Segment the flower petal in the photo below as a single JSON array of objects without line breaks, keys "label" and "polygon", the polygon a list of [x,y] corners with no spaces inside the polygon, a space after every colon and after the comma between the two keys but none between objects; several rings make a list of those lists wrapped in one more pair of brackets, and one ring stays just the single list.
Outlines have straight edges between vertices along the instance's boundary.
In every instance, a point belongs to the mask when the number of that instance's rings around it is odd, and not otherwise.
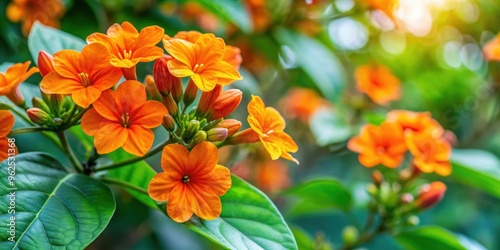
[{"label": "flower petal", "polygon": [[[63,50],[56,52],[53,56],[53,62],[54,70],[60,75],[65,78],[79,79],[78,73],[83,72],[80,66],[80,53],[74,50]],[[90,72],[85,72],[88,73]]]},{"label": "flower petal", "polygon": [[193,214],[193,210],[190,203],[189,197],[192,195],[187,185],[182,184],[175,185],[172,190],[168,199],[167,208],[167,213],[171,219],[179,223],[185,222],[191,218]]},{"label": "flower petal", "polygon": [[89,86],[86,88],[80,89],[73,92],[72,94],[72,98],[75,103],[81,107],[86,108],[100,97],[102,91],[98,89],[93,86]]},{"label": "flower petal", "polygon": [[105,45],[101,43],[92,43],[85,46],[82,50],[79,63],[82,71],[87,73],[90,75],[102,69],[110,66],[109,62],[111,58],[109,49]]},{"label": "flower petal", "polygon": [[146,94],[145,87],[140,82],[133,80],[128,80],[119,85],[116,91],[116,101],[124,108],[129,110],[124,111],[132,114],[136,112],[139,108],[145,104],[147,99]]},{"label": "flower petal", "polygon": [[121,122],[122,111],[122,107],[117,104],[115,100],[116,93],[114,91],[110,90],[106,90],[101,93],[101,94],[100,98],[96,101],[93,104],[93,106],[97,112],[98,113],[105,118],[111,121],[113,121],[117,123]]},{"label": "flower petal", "polygon": [[119,148],[124,144],[127,139],[128,135],[127,129],[123,128],[120,124],[114,123],[108,123],[99,130],[95,135],[94,144],[99,154],[107,154],[112,152]]},{"label": "flower petal", "polygon": [[366,167],[374,167],[381,163],[381,161],[380,157],[376,155],[360,154],[358,157],[359,160],[362,165]]},{"label": "flower petal", "polygon": [[232,183],[229,169],[221,165],[216,165],[214,169],[208,173],[204,175],[191,178],[193,185],[199,186],[201,189],[214,194],[220,196],[224,195],[230,188]]},{"label": "flower petal", "polygon": [[[196,63],[203,63],[206,65],[213,63],[211,62],[216,62],[221,60],[224,53],[225,47],[224,39],[215,37],[215,35],[208,33],[209,34],[204,34],[197,39],[195,43]],[[235,71],[234,67],[230,66],[234,69]]]},{"label": "flower petal", "polygon": [[148,188],[148,193],[151,198],[157,201],[162,202],[168,201],[169,196],[171,192],[175,185],[180,183],[179,180],[172,179],[167,173],[163,172],[155,175],[150,182]]},{"label": "flower petal", "polygon": [[92,109],[88,110],[83,116],[81,120],[81,125],[82,129],[87,135],[91,136],[95,136],[96,133],[105,125],[110,121],[105,118],[98,113],[93,107]]},{"label": "flower petal", "polygon": [[175,76],[178,77],[184,77],[191,76],[195,74],[192,70],[190,66],[178,60],[174,59],[167,61],[167,65],[170,73]]},{"label": "flower petal", "polygon": [[219,157],[219,153],[217,147],[212,143],[204,141],[194,147],[189,154],[188,163],[188,168],[186,169],[188,173],[193,174],[193,177],[204,175],[212,171],[217,164]]},{"label": "flower petal", "polygon": [[107,66],[89,76],[91,81],[92,85],[93,86],[103,91],[112,87],[120,80],[122,75],[121,70],[115,67],[111,66]]},{"label": "flower petal", "polygon": [[217,84],[217,78],[212,75],[203,73],[201,74],[196,74],[195,72],[195,74],[191,76],[191,78],[198,88],[202,91],[210,91],[214,89]]},{"label": "flower petal", "polygon": [[194,59],[196,58],[195,49],[195,45],[192,43],[179,39],[172,39],[170,40],[164,40],[164,46],[166,51],[173,57],[177,60],[181,62],[191,68],[193,67],[192,63],[194,63]]},{"label": "flower petal", "polygon": [[43,92],[49,94],[70,94],[76,91],[83,89],[84,87],[81,82],[77,81],[72,78],[65,78],[60,75],[56,72],[52,71],[43,78],[40,84],[40,87]]},{"label": "flower petal", "polygon": [[220,216],[222,209],[222,205],[219,196],[208,192],[195,185],[190,185],[191,195],[188,196],[189,202],[193,211],[197,215],[201,218],[207,220],[211,220],[215,219]]},{"label": "flower petal", "polygon": [[158,26],[154,25],[143,28],[140,32],[138,37],[134,42],[131,47],[132,50],[136,50],[142,47],[153,46],[154,46],[159,43],[162,39],[164,35],[164,29]]},{"label": "flower petal", "polygon": [[174,178],[181,180],[183,176],[188,171],[186,171],[188,163],[188,159],[189,151],[183,146],[179,144],[170,144],[165,146],[162,153],[161,164],[163,170],[168,173]]},{"label": "flower petal", "polygon": [[9,142],[8,138],[4,137],[5,138],[0,138],[0,162],[6,159],[10,156],[12,156],[12,152],[9,152],[9,150],[15,149],[14,154],[17,155],[18,153],[17,146],[16,148],[14,144],[14,148],[12,148]]},{"label": "flower petal", "polygon": [[14,126],[15,120],[14,116],[8,111],[6,110],[0,110],[0,125],[1,123],[0,130],[0,138],[6,137],[10,132],[13,126]]},{"label": "flower petal", "polygon": [[101,33],[94,33],[90,35],[86,38],[87,43],[101,43],[105,45],[109,50],[112,55],[112,57],[116,57],[120,52],[118,47],[112,39],[105,35]]},{"label": "flower petal", "polygon": [[163,51],[161,48],[154,46],[143,46],[133,51],[132,58],[137,59],[141,62],[150,62],[163,56]]},{"label": "flower petal", "polygon": [[123,145],[123,149],[129,153],[138,156],[142,156],[147,153],[152,146],[154,139],[154,134],[152,130],[136,125],[132,125],[127,129],[128,133],[128,137]]},{"label": "flower petal", "polygon": [[146,101],[146,103],[141,107],[131,116],[131,120],[133,125],[139,125],[145,128],[153,128],[158,126],[162,124],[163,118],[168,112],[165,106],[161,103],[157,101]]}]

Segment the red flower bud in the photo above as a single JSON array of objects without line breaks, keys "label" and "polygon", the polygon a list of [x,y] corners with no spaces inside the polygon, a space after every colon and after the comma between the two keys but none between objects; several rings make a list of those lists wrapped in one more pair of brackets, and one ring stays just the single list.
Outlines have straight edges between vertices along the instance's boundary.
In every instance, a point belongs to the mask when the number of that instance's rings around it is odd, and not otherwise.
[{"label": "red flower bud", "polygon": [[49,73],[54,70],[54,68],[52,62],[53,57],[49,54],[46,52],[42,50],[40,50],[38,55],[38,59],[37,63],[39,70],[39,71],[43,78],[44,77]]},{"label": "red flower bud", "polygon": [[242,124],[241,123],[240,121],[233,119],[225,119],[217,124],[216,127],[217,128],[226,128],[228,131],[228,137],[234,135],[240,129]]},{"label": "red flower bud", "polygon": [[222,86],[218,85],[216,85],[213,90],[206,92],[202,92],[199,102],[197,111],[199,116],[203,116],[211,109],[219,95],[221,94],[222,90]]},{"label": "red flower bud", "polygon": [[41,109],[37,108],[31,108],[27,110],[28,117],[29,117],[31,121],[39,125],[46,125],[51,119],[50,115],[46,112]]},{"label": "red flower bud", "polygon": [[417,207],[423,210],[431,207],[438,203],[443,197],[445,193],[446,189],[446,187],[444,183],[437,181],[425,185],[421,188],[419,196],[417,197],[416,204]]},{"label": "red flower bud", "polygon": [[168,55],[164,55],[164,56],[156,60],[153,69],[154,81],[156,84],[157,88],[162,95],[167,95],[165,94],[171,93],[175,101],[178,102],[182,95],[182,86],[181,79],[172,75],[168,68],[167,63],[172,57]]},{"label": "red flower bud", "polygon": [[212,108],[209,113],[207,120],[215,120],[226,117],[234,111],[239,105],[242,99],[242,92],[237,89],[232,89],[221,93],[215,101]]},{"label": "red flower bud", "polygon": [[235,134],[227,139],[225,142],[226,145],[235,145],[239,144],[252,143],[259,142],[260,140],[259,135],[251,128],[249,128]]},{"label": "red flower bud", "polygon": [[165,128],[168,131],[172,132],[175,128],[175,121],[173,117],[169,114],[168,114],[164,116],[162,124]]}]

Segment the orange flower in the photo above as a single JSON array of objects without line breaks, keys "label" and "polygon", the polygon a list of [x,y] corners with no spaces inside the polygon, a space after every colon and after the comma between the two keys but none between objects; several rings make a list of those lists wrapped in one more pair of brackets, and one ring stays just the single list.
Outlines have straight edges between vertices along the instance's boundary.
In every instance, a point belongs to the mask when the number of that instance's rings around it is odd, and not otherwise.
[{"label": "orange flower", "polygon": [[413,162],[415,166],[421,171],[425,173],[435,172],[440,175],[445,176],[449,175],[452,171],[449,159],[451,155],[451,147],[448,142],[441,138],[437,139],[427,134],[414,135],[414,132],[408,131],[404,134],[413,134],[406,137],[406,145],[414,157]]},{"label": "orange flower", "polygon": [[300,119],[304,122],[307,122],[314,113],[321,107],[325,107],[329,105],[327,101],[322,98],[314,91],[309,89],[303,88],[294,88],[289,91],[284,99],[282,104],[285,115],[291,118],[295,118],[296,117]]},{"label": "orange flower", "polygon": [[387,105],[391,101],[398,100],[400,97],[401,88],[400,90],[400,83],[397,77],[392,74],[390,70],[386,67],[381,65],[373,66],[375,65],[365,65],[357,68],[355,74],[357,85],[357,89],[361,92],[367,94],[372,100],[374,102],[380,105]]},{"label": "orange flower", "polygon": [[[292,138],[287,134],[284,131],[286,125],[285,121],[278,111],[271,107],[266,107],[260,97],[252,95],[252,99],[248,105],[248,109],[249,115],[247,120],[251,128],[247,129],[253,135],[249,135],[249,137],[257,137],[262,143],[267,151],[270,155],[272,160],[275,160],[281,157],[285,159],[293,161],[298,164],[300,163],[288,153],[291,152],[297,152],[298,147]],[[249,132],[242,131],[240,136],[248,133]],[[235,136],[238,141],[237,134]]]},{"label": "orange flower", "polygon": [[29,66],[31,62],[28,61],[24,63],[17,63],[11,66],[6,70],[5,74],[0,73],[0,96],[6,96],[13,102],[17,105],[22,105],[24,101],[24,98],[19,90],[18,86],[28,78],[35,73],[40,71],[35,67],[33,67],[28,70]]},{"label": "orange flower", "polygon": [[97,100],[100,96],[102,91],[110,88],[116,84],[121,77],[120,71],[109,64],[110,55],[108,49],[102,44],[97,43],[95,44],[90,44],[84,47],[81,53],[73,50],[62,50],[54,54],[53,59],[54,70],[46,75],[42,80],[40,86],[41,90],[47,94],[71,94],[74,102],[78,105],[85,108]]},{"label": "orange flower", "polygon": [[249,12],[251,15],[253,24],[253,28],[255,32],[261,32],[265,30],[270,25],[271,21],[271,17],[266,5],[266,1],[262,0],[245,0],[245,3]]},{"label": "orange flower", "polygon": [[[227,45],[226,45],[222,59],[223,61],[227,62],[232,65],[238,70],[242,62],[241,51],[239,48],[233,46]],[[168,41],[172,39],[181,39],[187,41],[191,43],[195,43],[197,39],[203,35],[201,32],[195,31],[180,31],[172,38],[167,35],[164,36],[164,39]]]},{"label": "orange flower", "polygon": [[427,112],[415,112],[403,110],[394,110],[389,112],[386,116],[388,122],[393,122],[397,123],[402,127],[403,131],[411,131],[417,134],[430,134],[435,138],[439,138],[443,136],[444,130],[440,124],[435,120],[431,117],[431,113]]},{"label": "orange flower", "polygon": [[146,27],[139,33],[131,23],[127,22],[123,22],[122,25],[116,23],[109,27],[107,31],[107,35],[100,33],[93,33],[87,37],[87,42],[90,43],[100,42],[107,46],[111,54],[110,64],[116,67],[123,68],[122,72],[127,80],[136,80],[135,71],[135,66],[140,62],[150,62],[163,56],[163,50],[155,45],[161,41],[164,34],[163,28],[156,26],[150,26]]},{"label": "orange flower", "polygon": [[189,76],[200,90],[205,91],[211,91],[217,84],[222,85],[227,85],[234,81],[242,78],[236,69],[230,64],[222,60],[226,47],[224,42],[221,38],[217,38],[212,34],[203,34],[193,43],[180,39],[176,39],[164,40],[165,49],[175,59],[169,60],[167,64],[170,72],[177,77],[185,77]]},{"label": "orange flower", "polygon": [[86,112],[82,118],[81,126],[84,132],[89,135],[94,137],[94,144],[99,154],[107,154],[121,147],[126,151],[137,156],[142,156],[151,148],[154,138],[154,134],[151,129],[162,124],[163,118],[167,113],[167,109],[159,102],[155,101],[147,101],[145,87],[139,82],[133,80],[129,80],[122,83],[115,92],[109,89],[102,92],[101,97],[93,104],[93,108]]},{"label": "orange flower", "polygon": [[268,193],[276,192],[284,188],[288,187],[291,183],[288,170],[288,166],[281,161],[271,161],[267,160],[258,165],[256,171],[256,178],[255,182],[256,186],[265,192]]},{"label": "orange flower", "polygon": [[218,17],[213,14],[198,3],[190,1],[192,2],[187,2],[181,7],[180,14],[183,19],[187,21],[195,21],[197,25],[203,29],[211,32],[215,32],[219,28],[220,24]]},{"label": "orange flower", "polygon": [[166,146],[163,150],[161,164],[164,172],[156,174],[149,184],[148,192],[152,199],[162,202],[168,201],[167,206],[167,213],[176,222],[184,222],[188,220],[192,217],[193,213],[203,219],[210,220],[217,218],[220,214],[222,209],[222,205],[219,197],[225,194],[231,186],[231,182],[230,171],[222,165],[218,165],[219,155],[218,150],[214,144],[207,142],[202,142],[194,147],[190,152],[184,147],[178,144],[171,144]]},{"label": "orange flower", "polygon": [[370,124],[363,127],[359,136],[351,138],[348,142],[347,147],[352,151],[359,153],[359,160],[362,165],[366,167],[373,167],[380,164],[390,168],[397,168],[402,162],[407,149],[402,131],[398,125],[394,123],[384,122],[379,127]]},{"label": "orange flower", "polygon": [[9,111],[5,110],[0,110],[0,162],[6,159],[10,156],[17,154],[17,149],[15,146],[15,144],[11,143],[10,139],[6,138],[6,137],[9,133],[14,125],[15,120],[14,117]]},{"label": "orange flower", "polygon": [[365,4],[368,5],[369,8],[381,11],[382,12],[388,16],[391,20],[395,21],[395,18],[393,12],[397,6],[398,6],[399,2],[398,0],[364,0]]},{"label": "orange flower", "polygon": [[35,21],[39,21],[43,24],[53,27],[58,28],[60,27],[59,19],[64,15],[65,10],[64,6],[60,0],[13,0],[7,7],[6,15],[9,20],[13,22],[18,22],[22,21],[22,29],[23,35],[28,36],[32,26]]},{"label": "orange flower", "polygon": [[486,61],[500,61],[500,36],[498,35],[492,39],[485,44],[483,48],[483,54]]}]

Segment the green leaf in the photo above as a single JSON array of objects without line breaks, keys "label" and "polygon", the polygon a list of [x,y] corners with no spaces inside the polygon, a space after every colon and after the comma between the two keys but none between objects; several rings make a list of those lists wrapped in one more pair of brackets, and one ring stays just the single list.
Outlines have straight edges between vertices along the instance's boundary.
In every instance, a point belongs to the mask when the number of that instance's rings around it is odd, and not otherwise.
[{"label": "green leaf", "polygon": [[339,102],[343,87],[346,81],[345,72],[342,65],[334,53],[330,51],[327,47],[318,41],[301,34],[284,29],[279,29],[274,33],[275,37],[281,44],[286,46],[293,52],[295,59],[295,63],[304,70],[307,74],[315,83],[324,96],[331,102]]},{"label": "green leaf", "polygon": [[205,220],[194,217],[189,221],[184,224],[192,230],[229,249],[271,249],[275,250],[288,249],[297,249],[297,245],[291,232],[284,219],[270,199],[266,195],[256,188],[235,176],[232,176],[232,187],[225,195],[221,197],[222,205],[222,212],[219,218],[212,220]]},{"label": "green leaf", "polygon": [[293,196],[298,198],[298,202],[288,211],[288,216],[296,216],[313,213],[329,211],[340,208],[346,210],[350,208],[352,202],[352,198],[350,193],[341,183],[334,179],[317,179],[299,184],[289,189],[284,191],[283,195]]},{"label": "green leaf", "polygon": [[296,227],[291,227],[291,230],[297,242],[298,248],[298,249],[305,250],[314,250],[315,248],[315,242],[303,229]]},{"label": "green leaf", "polygon": [[233,23],[237,26],[245,33],[249,33],[252,29],[252,25],[250,21],[250,18],[244,6],[243,1],[239,0],[220,0],[216,1],[210,0],[197,0],[198,4],[199,3],[208,10],[213,13],[217,16],[225,20]]},{"label": "green leaf", "polygon": [[[0,249],[83,249],[91,243],[107,226],[115,210],[115,202],[111,190],[104,184],[86,175],[68,173],[63,166],[51,156],[43,153],[27,153],[21,154],[10,160],[6,160],[0,163],[0,178],[5,184],[11,175],[14,179],[7,185],[0,185]],[[15,233],[13,241],[9,241],[11,220],[15,226]]]},{"label": "green leaf", "polygon": [[453,165],[452,177],[471,186],[475,187],[497,197],[500,197],[500,160],[494,155],[486,151],[471,149],[466,150],[460,149],[454,149],[451,157],[451,161]]},{"label": "green leaf", "polygon": [[441,249],[445,249],[450,250],[454,249],[461,250],[465,250],[466,248],[460,244],[459,240],[450,232],[442,228],[435,226],[426,226],[411,230],[403,231],[396,235],[395,234],[395,238],[405,249],[410,250],[418,250]]},{"label": "green leaf", "polygon": [[33,59],[36,63],[39,51],[42,50],[52,55],[57,52],[64,49],[70,49],[80,51],[87,44],[83,40],[77,37],[57,29],[50,27],[44,25],[38,22],[35,22],[30,32],[28,39],[28,46]]},{"label": "green leaf", "polygon": [[318,145],[321,146],[325,146],[346,141],[351,135],[351,131],[346,121],[343,120],[340,116],[329,109],[320,109],[316,112],[315,112],[309,121],[310,128],[312,133],[315,138]]},{"label": "green leaf", "polygon": [[[127,182],[131,185],[138,187],[147,191],[150,180],[155,176],[156,172],[149,164],[144,161],[139,161],[139,162],[118,168],[108,170],[107,176]],[[157,204],[146,194],[130,189],[125,188],[130,194],[143,203],[151,208],[158,209]],[[116,163],[122,161],[136,157],[126,152],[121,148],[107,156]]]}]

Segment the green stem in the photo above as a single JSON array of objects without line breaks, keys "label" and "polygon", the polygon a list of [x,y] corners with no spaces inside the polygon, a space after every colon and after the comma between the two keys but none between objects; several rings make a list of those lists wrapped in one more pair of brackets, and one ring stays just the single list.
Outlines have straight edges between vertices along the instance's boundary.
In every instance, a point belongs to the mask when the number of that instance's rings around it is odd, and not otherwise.
[{"label": "green stem", "polygon": [[104,182],[109,184],[113,184],[121,186],[125,188],[131,189],[138,192],[148,195],[148,194],[147,190],[141,188],[136,186],[131,185],[131,184],[121,180],[113,178],[106,177],[102,177],[100,180]]},{"label": "green stem", "polygon": [[66,153],[72,164],[79,173],[83,173],[83,168],[80,162],[79,162],[71,149],[64,131],[59,131],[61,132],[57,132],[57,134],[62,145],[64,150]]},{"label": "green stem", "polygon": [[11,130],[11,131],[8,135],[8,136],[12,136],[18,134],[28,133],[35,132],[46,131],[50,131],[50,129],[43,127],[23,127],[25,128],[20,128]]},{"label": "green stem", "polygon": [[175,141],[171,139],[168,139],[154,147],[149,152],[142,156],[129,159],[123,161],[108,165],[96,168],[94,172],[97,172],[112,169],[117,168],[131,164],[145,159],[161,151],[167,145]]},{"label": "green stem", "polygon": [[82,109],[74,119],[73,119],[68,127],[71,127],[77,124],[78,124],[78,122],[81,118],[86,112],[87,111],[91,108],[90,107],[88,108]]},{"label": "green stem", "polygon": [[69,115],[65,119],[63,122],[63,124],[67,124],[67,122],[71,119],[78,109],[78,105],[75,104],[72,108]]}]

